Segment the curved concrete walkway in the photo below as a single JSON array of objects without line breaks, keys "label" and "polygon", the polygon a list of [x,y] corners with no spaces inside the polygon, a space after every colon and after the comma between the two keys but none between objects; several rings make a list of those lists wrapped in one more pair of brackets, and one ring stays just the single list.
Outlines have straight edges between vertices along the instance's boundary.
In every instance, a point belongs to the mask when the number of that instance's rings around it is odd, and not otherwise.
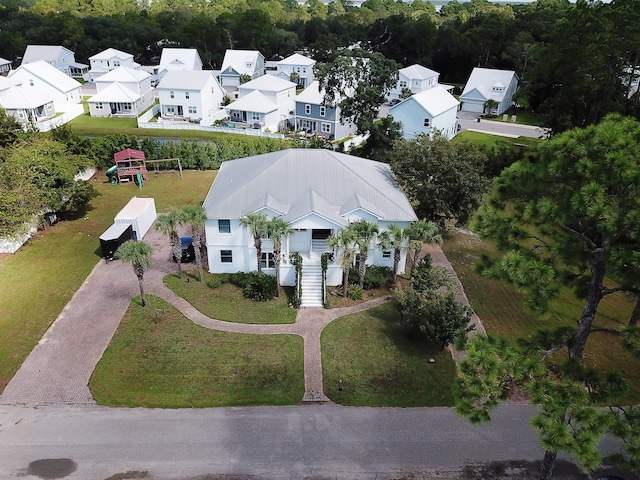
[{"label": "curved concrete walkway", "polygon": [[[92,372],[108,345],[131,301],[139,292],[137,281],[131,270],[131,266],[117,261],[107,263],[101,259],[94,269],[28,357],[0,396],[0,404],[29,405],[64,404],[95,404],[88,386]],[[334,309],[308,308],[299,310],[294,324],[281,324],[269,325],[233,323],[209,318],[164,285],[162,279],[177,268],[170,260],[165,237],[151,229],[144,239],[154,247],[154,266],[145,276],[145,292],[161,297],[176,307],[186,318],[203,327],[229,332],[251,334],[292,334],[302,336],[304,344],[305,393],[302,402],[325,402],[330,400],[323,393],[320,337],[323,329],[332,321],[343,316],[363,311],[388,301],[390,297],[382,297],[355,306]],[[430,246],[426,249],[434,258],[434,265],[442,265],[453,273],[451,266],[439,247]],[[467,302],[459,282],[460,300]],[[459,354],[452,352],[455,360]]]}]

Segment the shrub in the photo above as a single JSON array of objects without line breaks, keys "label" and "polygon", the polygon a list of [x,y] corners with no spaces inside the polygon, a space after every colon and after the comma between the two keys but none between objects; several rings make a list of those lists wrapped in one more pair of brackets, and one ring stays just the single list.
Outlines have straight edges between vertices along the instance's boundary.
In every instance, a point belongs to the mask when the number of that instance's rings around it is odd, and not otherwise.
[{"label": "shrub", "polygon": [[242,272],[236,272],[236,273],[230,275],[230,283],[237,286],[242,287],[244,288],[247,282],[247,278],[249,274]]},{"label": "shrub", "polygon": [[349,298],[353,300],[359,300],[362,298],[363,294],[363,289],[358,285],[360,284],[350,284],[347,291]]},{"label": "shrub", "polygon": [[[372,265],[367,267],[365,274],[363,285],[364,290],[368,290],[382,287],[391,281],[393,277],[393,272],[392,268],[383,266]],[[349,283],[359,283],[359,272],[357,268],[352,268],[349,273]]]},{"label": "shrub", "polygon": [[268,301],[275,297],[277,289],[277,285],[275,277],[265,274],[260,274],[256,272],[252,272],[246,275],[246,280],[243,293],[243,297],[258,301]]},{"label": "shrub", "polygon": [[217,288],[224,283],[230,282],[229,281],[229,274],[218,274],[207,280],[206,284],[209,288],[213,289]]}]

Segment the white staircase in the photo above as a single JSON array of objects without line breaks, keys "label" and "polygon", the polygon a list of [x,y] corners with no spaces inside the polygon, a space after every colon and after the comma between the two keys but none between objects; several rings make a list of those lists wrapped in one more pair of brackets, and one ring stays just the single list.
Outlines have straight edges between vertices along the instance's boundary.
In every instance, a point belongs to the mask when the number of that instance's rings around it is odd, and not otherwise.
[{"label": "white staircase", "polygon": [[321,256],[323,252],[329,251],[329,247],[326,239],[313,239],[310,254],[308,260],[305,256],[303,260],[302,277],[301,281],[302,285],[302,290],[301,307],[322,307],[322,277]]}]

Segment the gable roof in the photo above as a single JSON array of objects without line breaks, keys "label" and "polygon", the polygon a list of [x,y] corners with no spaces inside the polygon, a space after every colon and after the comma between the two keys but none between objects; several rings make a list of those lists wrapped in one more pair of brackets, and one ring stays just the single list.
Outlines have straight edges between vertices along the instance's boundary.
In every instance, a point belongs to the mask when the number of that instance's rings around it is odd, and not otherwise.
[{"label": "gable roof", "polygon": [[492,86],[498,86],[505,87],[511,84],[512,80],[517,78],[515,71],[505,70],[491,69],[475,67],[472,71],[461,96],[462,97],[476,89],[486,100],[493,98],[503,98],[506,90],[497,93],[492,91]]},{"label": "gable roof", "polygon": [[156,89],[196,90],[201,91],[212,78],[213,78],[216,84],[217,82],[211,70],[193,70],[183,71],[171,70],[173,71],[168,71],[157,86]]},{"label": "gable roof", "polygon": [[141,98],[139,94],[124,86],[119,82],[113,82],[92,97],[87,101],[92,103],[97,102],[134,102]]},{"label": "gable roof", "polygon": [[81,88],[81,84],[45,61],[43,59],[32,63],[24,64],[12,71],[8,73],[9,78],[17,78],[21,73],[19,72],[27,72],[47,83],[59,91],[66,93]]},{"label": "gable roof", "polygon": [[256,211],[265,206],[282,208],[285,219],[292,220],[315,213],[340,225],[346,224],[347,220],[341,215],[360,207],[387,221],[416,221],[416,216],[401,189],[397,186],[389,165],[324,149],[290,149],[223,162],[203,205],[209,218],[240,218],[251,211]]},{"label": "gable roof", "polygon": [[254,90],[234,102],[228,104],[225,108],[228,110],[246,111],[253,112],[262,113],[266,114],[278,109],[278,105],[261,92],[257,90]]},{"label": "gable roof", "polygon": [[295,53],[284,59],[278,62],[278,65],[295,65],[308,66],[315,65],[316,61],[303,55]]},{"label": "gable roof", "polygon": [[94,81],[97,83],[120,82],[133,82],[138,83],[150,77],[150,74],[144,71],[124,66],[121,66],[101,76]]},{"label": "gable roof", "polygon": [[[260,52],[255,50],[232,50],[228,49],[225,53],[221,68],[222,73],[229,67],[232,66],[235,71],[239,73],[245,73],[250,74],[256,71],[257,64],[260,57],[264,58]],[[249,68],[246,67],[246,62],[251,62],[253,67]]]},{"label": "gable roof", "polygon": [[7,64],[11,65],[12,63],[13,62],[4,58],[0,57],[0,65],[7,65]]},{"label": "gable roof", "polygon": [[175,48],[164,47],[162,51],[159,65],[161,70],[166,68],[169,69],[179,69],[181,68],[191,70],[197,66],[201,66],[202,62],[197,49]]},{"label": "gable roof", "polygon": [[122,59],[122,60],[126,59],[133,58],[133,55],[113,48],[108,48],[99,53],[89,57],[89,60],[108,60],[114,58]]},{"label": "gable roof", "polygon": [[12,86],[6,89],[0,90],[0,106],[5,109],[32,109],[53,102],[53,97],[45,92],[39,90],[26,92],[20,86]]},{"label": "gable roof", "polygon": [[434,77],[439,75],[439,73],[435,71],[418,64],[416,64],[400,69],[398,72],[407,78],[422,80]]},{"label": "gable roof", "polygon": [[389,109],[389,114],[392,115],[394,110],[400,110],[406,108],[406,104],[413,102],[417,103],[420,107],[431,115],[432,118],[453,108],[457,108],[459,101],[444,88],[438,85],[426,90],[415,94],[402,102],[394,106]]},{"label": "gable roof", "polygon": [[41,60],[49,62],[53,61],[56,62],[64,50],[70,53],[75,57],[74,53],[70,50],[60,45],[28,45],[23,56],[22,64],[32,63]]},{"label": "gable roof", "polygon": [[272,92],[279,92],[287,89],[296,87],[296,83],[284,79],[273,75],[264,75],[243,84],[238,87],[240,89],[258,90]]}]

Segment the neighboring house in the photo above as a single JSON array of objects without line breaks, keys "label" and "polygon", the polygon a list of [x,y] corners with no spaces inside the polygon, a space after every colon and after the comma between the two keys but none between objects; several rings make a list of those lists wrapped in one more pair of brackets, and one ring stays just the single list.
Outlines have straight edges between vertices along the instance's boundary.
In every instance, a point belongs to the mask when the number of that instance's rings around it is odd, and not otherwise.
[{"label": "neighboring house", "polygon": [[408,89],[412,95],[421,92],[439,85],[439,73],[418,64],[416,64],[403,68],[398,71],[399,77],[398,82],[394,88],[389,93],[389,100],[400,99],[404,89]]},{"label": "neighboring house", "polygon": [[0,57],[0,75],[6,75],[12,68],[12,62],[9,60]]},{"label": "neighboring house", "polygon": [[280,61],[276,65],[276,70],[275,75],[281,78],[297,83],[300,88],[305,88],[311,84],[315,79],[313,71],[313,67],[317,61],[296,53]]},{"label": "neighboring house", "polygon": [[449,140],[457,134],[457,113],[459,106],[459,101],[444,88],[439,85],[414,95],[389,109],[389,115],[402,124],[403,137],[408,140],[415,139],[416,135],[421,134],[433,135],[436,131]]},{"label": "neighboring house", "polygon": [[338,140],[355,134],[357,128],[352,124],[342,124],[340,116],[340,106],[333,107],[325,105],[324,100],[324,92],[320,92],[319,81],[314,81],[303,91],[296,97],[295,106],[295,128],[303,130],[307,133],[320,136],[332,140]]},{"label": "neighboring house", "polygon": [[[207,217],[205,229],[209,271],[215,273],[251,272],[257,269],[256,251],[253,238],[248,229],[240,224],[240,219],[250,213],[265,213],[269,218],[281,217],[294,229],[294,233],[283,240],[280,277],[282,285],[291,286],[295,284],[295,268],[289,260],[291,253],[298,252],[303,256],[302,276],[303,306],[321,306],[321,270],[320,261],[322,253],[330,251],[327,238],[357,220],[364,219],[377,224],[381,232],[391,224],[406,227],[417,218],[403,192],[394,181],[390,165],[323,149],[290,149],[223,162],[203,204]],[[393,253],[389,250],[382,250],[374,240],[369,249],[368,263],[393,267]],[[265,273],[275,275],[272,240],[263,239],[261,265]],[[339,252],[334,252],[334,259],[327,270],[327,285],[341,284],[342,272]],[[403,251],[399,270],[403,271],[406,257]]]},{"label": "neighboring house", "polygon": [[93,81],[99,77],[119,67],[123,66],[135,69],[139,69],[140,65],[134,61],[133,55],[113,48],[109,48],[89,58],[91,68],[88,73],[88,80]]},{"label": "neighboring house", "polygon": [[265,130],[278,131],[282,130],[286,122],[293,117],[296,94],[296,84],[271,75],[264,75],[238,87],[238,99],[225,107],[231,120],[239,126],[248,126]]},{"label": "neighboring house", "polygon": [[10,80],[0,77],[0,107],[4,109],[8,115],[12,116],[21,123],[38,122],[52,118],[56,113],[52,95],[41,91],[30,89],[30,91],[26,91],[19,85],[12,84]]},{"label": "neighboring house", "polygon": [[137,117],[154,103],[153,90],[151,83],[151,76],[146,72],[121,66],[114,70],[103,75],[95,80],[97,93],[88,100],[90,115],[100,117],[114,116]]},{"label": "neighboring house", "polygon": [[82,78],[88,73],[89,67],[88,65],[76,62],[74,52],[62,46],[46,45],[28,45],[23,56],[21,65],[24,65],[40,61],[44,61],[67,75],[74,78]]},{"label": "neighboring house", "polygon": [[220,86],[212,71],[202,70],[198,71],[168,71],[156,88],[160,104],[161,116],[165,119],[189,120],[198,121],[220,110],[225,93]]},{"label": "neighboring house", "polygon": [[164,47],[162,51],[159,67],[159,75],[161,80],[168,71],[202,71],[203,63],[197,49],[173,48]]},{"label": "neighboring house", "polygon": [[[518,82],[518,77],[514,71],[491,69],[475,67],[470,76],[460,97],[461,110],[480,114],[487,113],[497,115],[504,113],[513,104],[513,96],[517,90]],[[485,105],[488,100],[494,100],[497,104],[490,112],[486,111]]]},{"label": "neighboring house", "polygon": [[14,85],[21,85],[26,95],[38,93],[51,96],[55,104],[56,111],[67,111],[68,105],[81,104],[81,85],[78,81],[71,78],[43,60],[30,63],[24,64],[9,73],[8,77]]},{"label": "neighboring house", "polygon": [[222,87],[231,87],[240,85],[240,79],[241,75],[248,75],[252,80],[264,75],[265,70],[265,58],[260,52],[251,50],[226,50],[220,71],[220,83]]}]

